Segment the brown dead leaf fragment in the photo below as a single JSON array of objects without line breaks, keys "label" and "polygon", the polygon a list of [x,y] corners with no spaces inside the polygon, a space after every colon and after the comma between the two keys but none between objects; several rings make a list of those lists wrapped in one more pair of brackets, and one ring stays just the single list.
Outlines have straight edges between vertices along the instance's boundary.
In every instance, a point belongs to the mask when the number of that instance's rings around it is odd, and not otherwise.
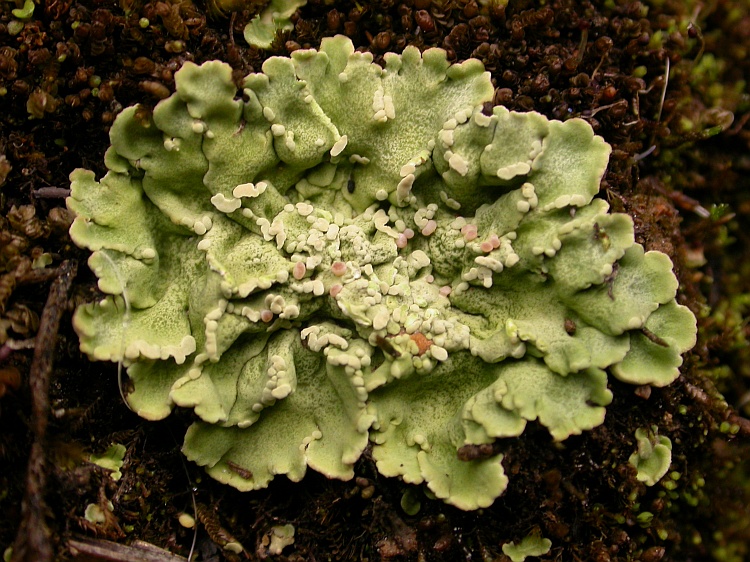
[{"label": "brown dead leaf fragment", "polygon": [[21,387],[21,375],[19,370],[13,366],[8,366],[0,368],[0,399],[9,392],[16,391]]}]

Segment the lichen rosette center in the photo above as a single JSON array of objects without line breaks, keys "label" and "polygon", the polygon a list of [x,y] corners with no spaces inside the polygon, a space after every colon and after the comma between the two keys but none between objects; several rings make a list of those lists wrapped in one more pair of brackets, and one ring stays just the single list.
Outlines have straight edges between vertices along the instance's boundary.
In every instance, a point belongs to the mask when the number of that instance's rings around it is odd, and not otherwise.
[{"label": "lichen rosette center", "polygon": [[386,54],[383,69],[343,37],[325,39],[320,48],[269,59],[237,92],[228,66],[221,63],[187,64],[175,75],[176,93],[159,103],[151,115],[135,107],[124,110],[112,126],[106,176],[99,181],[86,169],[71,174],[72,240],[93,252],[89,262],[106,298],[79,308],[73,320],[84,351],[97,360],[123,361],[134,388],[127,398],[134,410],[150,420],[165,417],[175,405],[192,408],[200,419],[187,432],[183,452],[215,477],[244,491],[264,487],[277,473],[301,480],[308,466],[332,478],[348,479],[368,443],[380,473],[427,485],[437,497],[466,510],[490,505],[508,485],[499,454],[470,454],[471,448],[522,434],[528,422],[541,423],[556,441],[600,425],[612,398],[607,375],[632,384],[667,385],[677,377],[682,354],[695,343],[695,318],[675,301],[677,286],[669,257],[634,243],[632,219],[609,211],[607,203],[596,197],[611,149],[583,120],[551,121],[536,113],[516,113],[487,105],[494,94],[489,75],[476,59],[450,66],[443,50],[407,48],[401,55]]}]

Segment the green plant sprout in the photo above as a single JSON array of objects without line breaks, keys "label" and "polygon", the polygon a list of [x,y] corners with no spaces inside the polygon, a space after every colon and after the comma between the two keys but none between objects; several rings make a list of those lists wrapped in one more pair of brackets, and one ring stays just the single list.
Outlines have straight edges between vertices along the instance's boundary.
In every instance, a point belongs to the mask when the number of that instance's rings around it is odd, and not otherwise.
[{"label": "green plant sprout", "polygon": [[351,479],[354,465],[369,444],[380,473],[414,484],[425,483],[436,497],[467,511],[491,505],[507,486],[501,454],[477,455],[474,447],[521,435],[528,422],[540,422],[557,442],[602,424],[611,397],[606,373],[633,385],[668,386],[677,376],[682,354],[695,344],[696,323],[691,311],[675,302],[677,284],[669,257],[634,243],[633,222],[596,197],[611,148],[583,120],[549,121],[539,113],[516,113],[491,105],[494,87],[477,59],[451,65],[441,49],[386,54],[384,69],[342,36],[324,39],[320,48],[267,59],[261,73],[248,76],[239,97],[228,64],[186,64],[175,76],[177,90],[145,119],[136,106],[123,111],[112,126],[106,176],[99,182],[87,169],[72,172],[69,208],[78,215],[69,232],[77,245],[93,250],[89,263],[106,298],[78,309],[73,320],[83,349],[92,359],[124,362],[134,388],[126,400],[145,419],[164,419],[175,405],[194,409],[200,420],[189,427],[182,451],[215,478],[243,490],[263,488],[279,473],[298,482],[309,467],[331,478]]}]

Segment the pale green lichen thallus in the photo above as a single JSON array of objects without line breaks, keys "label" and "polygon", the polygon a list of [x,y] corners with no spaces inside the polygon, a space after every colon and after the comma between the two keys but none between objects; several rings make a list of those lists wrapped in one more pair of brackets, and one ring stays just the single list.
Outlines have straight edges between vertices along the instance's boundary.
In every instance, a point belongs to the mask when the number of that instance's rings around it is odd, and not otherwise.
[{"label": "pale green lichen thallus", "polygon": [[299,481],[309,467],[332,478],[347,479],[369,442],[380,473],[427,485],[436,496],[467,511],[492,504],[507,486],[500,455],[460,461],[457,449],[520,435],[529,421],[544,425],[556,441],[600,425],[613,395],[607,386],[608,373],[630,384],[664,386],[676,379],[683,354],[695,342],[695,318],[675,301],[677,282],[668,257],[635,244],[632,220],[596,197],[611,149],[583,120],[549,121],[538,113],[512,113],[501,107],[486,109],[494,94],[489,75],[476,59],[451,66],[440,49],[387,54],[383,69],[341,36],[324,40],[319,50],[296,51],[291,58],[272,57],[236,91],[227,64],[186,64],[176,75],[176,93],[158,104],[149,120],[133,106],[121,112],[112,128],[106,176],[97,182],[89,170],[75,170],[68,205],[78,215],[70,231],[74,242],[93,251],[90,262],[106,298],[78,309],[74,321],[84,351],[97,360],[124,361],[134,387],[128,403],[147,419],[164,418],[175,405],[192,408],[201,420],[188,429],[183,452],[217,479],[245,491],[264,487],[278,473]]}]

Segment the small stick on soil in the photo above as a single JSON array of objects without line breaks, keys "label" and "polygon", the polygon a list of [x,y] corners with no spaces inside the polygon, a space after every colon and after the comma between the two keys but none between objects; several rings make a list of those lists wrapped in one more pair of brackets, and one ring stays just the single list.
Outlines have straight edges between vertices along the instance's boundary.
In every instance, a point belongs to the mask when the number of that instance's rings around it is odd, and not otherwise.
[{"label": "small stick on soil", "polygon": [[16,282],[18,286],[44,283],[61,275],[62,273],[60,269],[49,269],[46,268],[42,269],[33,269],[17,277]]},{"label": "small stick on soil", "polygon": [[70,539],[67,544],[70,551],[76,561],[99,562],[131,562],[136,560],[140,562],[187,562],[186,558],[173,554],[154,545],[140,541],[136,541],[130,546],[121,545],[110,541],[87,538]]},{"label": "small stick on soil", "polygon": [[32,193],[36,198],[53,199],[58,199],[65,198],[70,196],[70,189],[52,186],[37,189],[32,191]]},{"label": "small stick on soil", "polygon": [[48,394],[58,331],[61,317],[66,308],[68,293],[77,269],[77,261],[71,260],[63,262],[58,270],[59,275],[53,282],[42,314],[36,339],[33,360],[30,368],[29,379],[32,402],[32,413],[31,426],[33,437],[27,472],[26,494],[22,503],[20,527],[13,547],[12,562],[51,562],[54,558],[50,531],[45,522],[47,508],[44,497],[46,482],[44,443],[50,407]]}]

